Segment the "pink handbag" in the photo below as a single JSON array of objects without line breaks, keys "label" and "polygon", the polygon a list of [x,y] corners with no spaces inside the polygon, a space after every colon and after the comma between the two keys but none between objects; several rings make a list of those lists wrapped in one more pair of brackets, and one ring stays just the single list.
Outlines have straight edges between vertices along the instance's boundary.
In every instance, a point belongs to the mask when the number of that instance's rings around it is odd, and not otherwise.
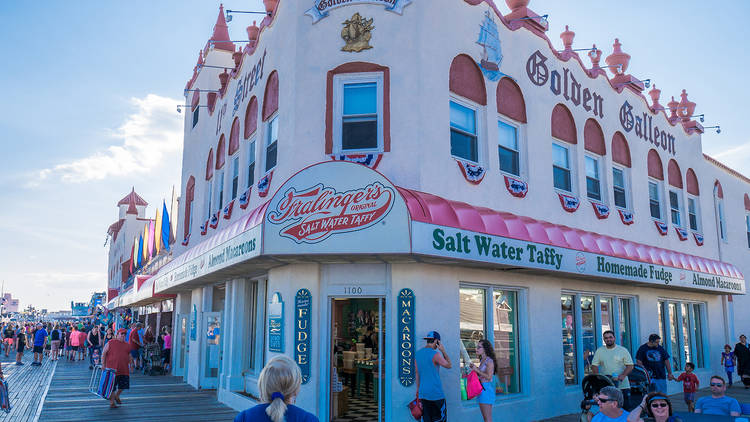
[{"label": "pink handbag", "polygon": [[478,377],[476,372],[472,371],[468,376],[466,386],[467,398],[470,400],[478,396],[483,392],[484,388]]},{"label": "pink handbag", "polygon": [[418,421],[422,419],[423,410],[421,402],[417,396],[413,401],[408,404],[411,414],[414,419]]}]

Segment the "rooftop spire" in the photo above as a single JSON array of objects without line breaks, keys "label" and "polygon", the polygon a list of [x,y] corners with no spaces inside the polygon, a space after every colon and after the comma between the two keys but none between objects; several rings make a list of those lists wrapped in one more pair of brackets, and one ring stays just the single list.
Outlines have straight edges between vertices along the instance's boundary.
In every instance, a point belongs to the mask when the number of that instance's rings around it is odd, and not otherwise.
[{"label": "rooftop spire", "polygon": [[130,193],[121,199],[117,204],[118,206],[123,205],[129,205],[133,207],[137,205],[140,206],[147,206],[148,204],[142,197],[135,192],[133,187]]},{"label": "rooftop spire", "polygon": [[212,36],[209,41],[213,41],[214,48],[233,52],[235,51],[235,46],[230,40],[228,29],[225,19],[223,5],[221,3],[219,12]]}]

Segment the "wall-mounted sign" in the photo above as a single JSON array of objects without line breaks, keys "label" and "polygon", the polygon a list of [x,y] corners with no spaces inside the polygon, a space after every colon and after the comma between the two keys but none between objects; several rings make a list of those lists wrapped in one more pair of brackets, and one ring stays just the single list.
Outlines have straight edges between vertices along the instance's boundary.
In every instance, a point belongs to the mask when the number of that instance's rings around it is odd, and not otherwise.
[{"label": "wall-mounted sign", "polygon": [[390,11],[399,14],[399,15],[403,13],[403,8],[410,4],[414,0],[313,0],[313,7],[305,12],[305,14],[313,18],[313,24],[328,16],[330,10],[344,6],[363,4],[383,5],[387,11]]},{"label": "wall-mounted sign", "polygon": [[526,72],[529,79],[533,84],[541,87],[546,85],[549,80],[550,91],[557,96],[562,96],[567,101],[577,107],[580,106],[586,111],[600,118],[604,118],[603,109],[603,97],[592,91],[587,88],[583,88],[581,83],[577,80],[570,69],[563,67],[561,73],[554,69],[550,70],[547,65],[548,58],[538,50],[528,58],[526,65]]},{"label": "wall-mounted sign", "polygon": [[268,52],[264,50],[262,57],[260,57],[255,65],[245,72],[245,74],[239,77],[233,102],[232,116],[235,115],[239,108],[241,103],[244,102],[249,93],[253,90],[263,78],[264,68],[264,64],[267,53]]},{"label": "wall-mounted sign", "polygon": [[393,185],[382,175],[363,165],[341,161],[331,161],[313,165],[299,172],[282,185],[269,203],[264,224],[264,254],[343,253],[409,253],[408,216],[404,200]]},{"label": "wall-mounted sign", "polygon": [[636,136],[652,144],[656,147],[675,155],[675,137],[671,134],[653,125],[653,116],[649,113],[643,112],[642,114],[634,115],[632,107],[626,100],[620,108],[619,118],[622,128],[628,133],[634,130]]},{"label": "wall-mounted sign", "polygon": [[268,342],[270,351],[282,353],[284,352],[284,322],[283,301],[280,293],[276,292],[272,296],[271,300],[268,304],[268,332],[269,338]]},{"label": "wall-mounted sign", "polygon": [[398,362],[399,360],[398,374],[399,380],[402,385],[407,387],[413,384],[415,380],[414,360],[415,352],[415,340],[413,336],[415,331],[414,313],[415,311],[415,297],[414,293],[411,289],[405,288],[400,290],[397,300],[398,304]]},{"label": "wall-mounted sign", "polygon": [[745,294],[745,279],[721,276],[593,253],[464,230],[412,221],[413,253],[439,256],[531,268],[609,278],[670,287],[706,290],[716,293]]},{"label": "wall-mounted sign", "polygon": [[198,340],[197,339],[197,322],[198,314],[197,307],[194,303],[193,305],[193,309],[192,316],[190,324],[190,339],[194,341]]},{"label": "wall-mounted sign", "polygon": [[345,46],[340,50],[347,52],[360,52],[367,49],[371,49],[373,47],[369,43],[372,36],[371,32],[374,28],[373,23],[373,18],[368,19],[363,17],[358,13],[355,13],[350,19],[343,22],[344,28],[342,29],[341,36],[345,42]]},{"label": "wall-mounted sign", "polygon": [[295,296],[295,321],[294,344],[294,358],[301,370],[302,376],[302,384],[306,384],[310,380],[311,336],[311,329],[312,297],[309,289],[300,289]]}]

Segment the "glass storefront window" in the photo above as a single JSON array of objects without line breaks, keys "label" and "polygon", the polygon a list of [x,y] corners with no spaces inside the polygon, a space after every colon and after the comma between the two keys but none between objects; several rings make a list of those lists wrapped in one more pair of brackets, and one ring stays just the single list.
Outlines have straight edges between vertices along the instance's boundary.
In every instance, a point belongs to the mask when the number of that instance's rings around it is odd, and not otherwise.
[{"label": "glass storefront window", "polygon": [[677,301],[661,300],[658,303],[659,325],[660,334],[663,340],[663,346],[672,357],[672,366],[674,371],[683,370],[685,362],[693,362],[697,368],[705,368],[702,314],[704,313],[704,304]]},{"label": "glass storefront window", "polygon": [[670,353],[672,357],[672,370],[677,371],[682,370],[681,360],[679,350],[680,350],[678,337],[679,337],[677,313],[677,308],[675,303],[668,303],[669,319],[669,326],[670,332],[669,337],[669,341],[671,345]]},{"label": "glass storefront window", "polygon": [[[619,298],[619,311],[620,345],[628,350],[634,355],[632,340],[631,329],[631,299],[627,298]],[[602,315],[604,315],[604,311],[602,308]]]},{"label": "glass storefront window", "polygon": [[694,362],[699,369],[705,367],[703,352],[703,342],[702,319],[702,312],[700,304],[693,304],[693,318],[692,333],[695,340],[695,351],[696,361]]},{"label": "glass storefront window", "polygon": [[486,320],[485,311],[486,307],[485,296],[485,289],[481,288],[460,288],[460,320],[459,324],[460,330],[461,349],[460,366],[463,374],[468,373],[468,369],[469,363],[479,364],[476,354],[476,341],[486,338]]},{"label": "glass storefront window", "polygon": [[581,323],[582,345],[582,353],[584,364],[584,375],[587,375],[591,373],[591,366],[590,364],[597,347],[596,340],[596,334],[594,326],[594,296],[580,296]]},{"label": "glass storefront window", "polygon": [[660,336],[663,342],[666,340],[665,325],[666,327],[665,320],[665,303],[660,301],[658,304],[658,313],[659,333]]},{"label": "glass storefront window", "polygon": [[682,302],[681,307],[681,315],[683,348],[682,349],[684,352],[684,362],[693,362],[693,357],[690,336],[690,326],[688,304]]},{"label": "glass storefront window", "polygon": [[574,296],[563,294],[561,297],[563,357],[564,365],[564,377],[566,385],[572,385],[577,384],[576,349],[576,336],[575,329],[576,325],[574,311]]},{"label": "glass storefront window", "polygon": [[518,349],[518,314],[517,291],[493,290],[493,314],[494,348],[497,366],[496,394],[502,394],[520,393]]}]

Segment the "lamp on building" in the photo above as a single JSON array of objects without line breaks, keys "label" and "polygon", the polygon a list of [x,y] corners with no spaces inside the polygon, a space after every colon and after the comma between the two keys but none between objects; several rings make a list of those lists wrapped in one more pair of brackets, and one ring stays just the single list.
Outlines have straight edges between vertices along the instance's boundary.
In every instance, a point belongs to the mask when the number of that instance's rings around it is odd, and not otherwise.
[{"label": "lamp on building", "polygon": [[719,134],[721,133],[721,130],[719,125],[714,126],[705,127],[702,129],[716,129],[716,133]]},{"label": "lamp on building", "polygon": [[518,21],[527,20],[532,20],[539,19],[539,23],[544,26],[547,27],[549,23],[548,24],[548,20],[549,14],[544,14],[546,15],[536,16],[529,16],[521,18],[514,19],[510,21],[510,23]]},{"label": "lamp on building", "polygon": [[268,16],[271,16],[272,14],[271,12],[261,11],[246,11],[230,10],[228,9],[225,11],[226,15],[226,21],[227,23],[232,21],[232,18],[231,13],[252,14],[260,14]]},{"label": "lamp on building", "polygon": [[227,70],[231,70],[235,68],[231,67],[221,66],[208,65],[198,64],[200,65],[196,65],[198,72],[203,67],[220,69]]},{"label": "lamp on building", "polygon": [[588,51],[590,56],[590,54],[596,54],[596,48],[579,48],[581,49],[562,50],[558,50],[558,53],[561,53],[567,51],[572,51],[576,52],[581,51]]},{"label": "lamp on building", "polygon": [[214,92],[217,93],[220,91],[216,90],[200,89],[185,89],[184,91],[184,95],[188,95],[186,94],[191,91],[210,92]]},{"label": "lamp on building", "polygon": [[[639,82],[643,83],[645,88],[649,88],[651,84],[651,80],[650,79],[646,79],[642,80],[634,78],[636,80]],[[626,85],[632,83],[630,82],[624,82],[626,83],[622,83],[616,84],[616,87],[618,87]]]},{"label": "lamp on building", "polygon": [[700,122],[703,123],[704,121],[704,114],[701,114],[697,115],[689,116],[689,119],[691,119],[695,117],[699,118]]},{"label": "lamp on building", "polygon": [[191,107],[189,108],[197,107],[195,108],[202,107],[208,107],[208,105],[194,105],[196,106],[190,105],[177,105],[177,112],[180,113],[181,113],[182,109],[183,108]]},{"label": "lamp on building", "polygon": [[677,107],[660,107],[652,108],[653,111],[656,111],[665,110],[663,111],[670,110],[670,111],[675,110],[685,109],[688,107],[683,106],[679,106]]},{"label": "lamp on building", "polygon": [[249,40],[226,40],[222,41],[210,40],[208,42],[209,44],[224,43],[230,42],[233,43],[246,43],[251,41]]},{"label": "lamp on building", "polygon": [[[600,66],[598,67],[602,69],[607,68],[617,68],[617,72],[618,74],[622,74],[622,65],[620,64],[616,64],[618,65],[612,65]],[[590,50],[593,51],[595,50]]]}]

